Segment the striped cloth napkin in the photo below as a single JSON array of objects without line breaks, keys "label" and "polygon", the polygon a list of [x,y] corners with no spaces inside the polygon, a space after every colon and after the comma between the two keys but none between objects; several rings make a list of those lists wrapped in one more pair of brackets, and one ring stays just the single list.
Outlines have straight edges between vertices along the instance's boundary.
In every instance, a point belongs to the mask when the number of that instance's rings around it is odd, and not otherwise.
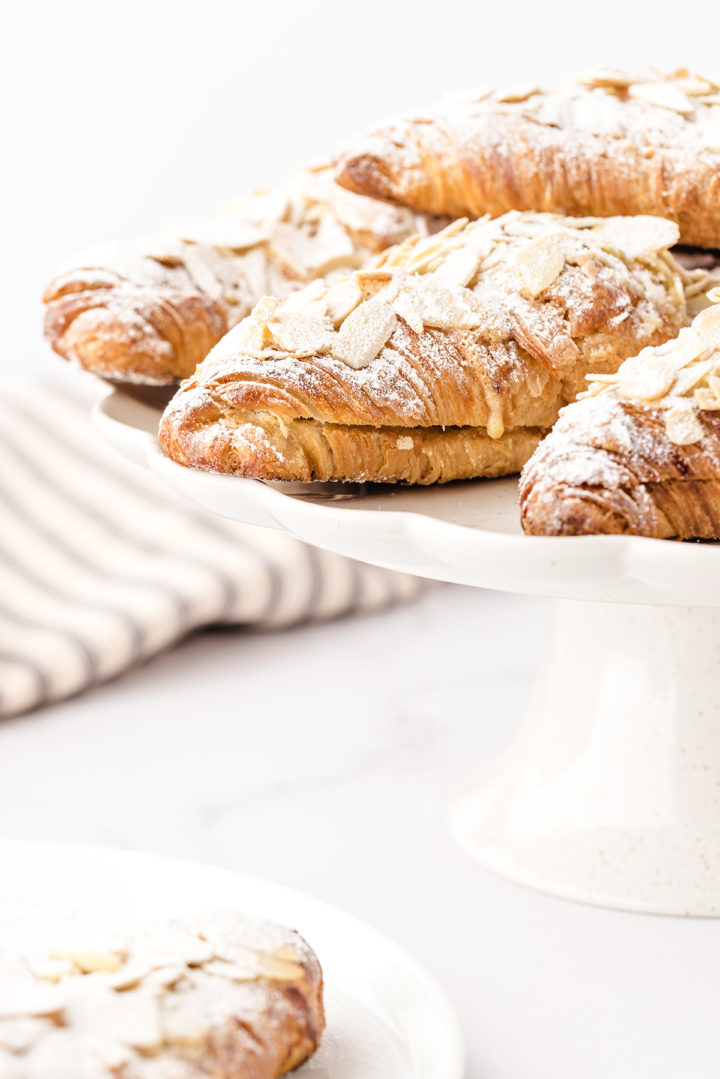
[{"label": "striped cloth napkin", "polygon": [[235,624],[267,629],[373,609],[414,596],[423,585],[413,579],[309,548],[284,532],[236,524],[203,512],[166,490],[150,472],[123,459],[95,432],[89,414],[96,386],[69,379],[66,384],[5,382],[0,389],[0,714],[8,716],[66,697],[118,675],[203,626]]}]

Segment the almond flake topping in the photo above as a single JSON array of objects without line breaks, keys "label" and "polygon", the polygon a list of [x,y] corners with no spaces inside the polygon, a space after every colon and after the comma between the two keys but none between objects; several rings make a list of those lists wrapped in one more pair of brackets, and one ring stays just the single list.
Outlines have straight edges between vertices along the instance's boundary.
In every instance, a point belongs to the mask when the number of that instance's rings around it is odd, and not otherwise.
[{"label": "almond flake topping", "polygon": [[387,342],[396,326],[397,318],[393,308],[388,304],[379,299],[372,299],[356,308],[342,324],[333,347],[333,354],[356,370],[364,367],[375,358]]},{"label": "almond flake topping", "polygon": [[496,91],[494,95],[495,100],[499,102],[519,102],[527,99],[535,94],[539,93],[539,87],[528,84],[512,86],[505,89]]},{"label": "almond flake topping", "polygon": [[[457,332],[482,329],[488,341],[507,342],[521,323],[525,334],[536,335],[555,367],[577,356],[577,347],[564,326],[548,337],[547,311],[539,299],[536,305],[528,304],[557,283],[569,264],[593,279],[603,273],[622,284],[636,274],[648,273],[647,288],[670,292],[680,306],[685,302],[684,289],[698,293],[698,304],[703,304],[702,286],[707,287],[707,273],[681,269],[665,249],[677,241],[677,227],[671,222],[647,216],[618,219],[566,218],[558,215],[511,212],[500,218],[469,222],[462,218],[434,235],[410,239],[380,255],[375,264],[331,283],[316,281],[281,304],[267,297],[214,351],[213,356],[230,358],[239,349],[255,357],[330,355],[359,371],[377,359],[402,320],[418,336],[428,329]],[[636,316],[649,340],[659,325],[653,304],[639,304]],[[628,304],[613,316],[619,322],[631,316]]]},{"label": "almond flake topping", "polygon": [[704,434],[703,428],[699,421],[697,414],[692,407],[675,406],[667,411],[665,415],[665,427],[669,439],[673,444],[682,446],[693,444],[701,440]]},{"label": "almond flake topping", "polygon": [[357,277],[342,280],[332,285],[326,293],[326,308],[329,317],[336,326],[344,321],[363,299],[363,290]]},{"label": "almond flake topping", "polygon": [[595,233],[599,242],[605,246],[622,252],[630,258],[640,258],[655,254],[659,249],[672,247],[679,242],[679,229],[676,223],[662,218],[646,215],[637,215],[632,217],[603,219],[595,228]]},{"label": "almond flake topping", "polygon": [[278,320],[268,323],[274,344],[281,350],[301,356],[324,352],[329,349],[334,335],[333,326],[329,318],[320,316],[307,316],[300,314],[286,314]]},{"label": "almond flake topping", "polygon": [[565,256],[562,242],[563,236],[541,235],[525,243],[516,257],[516,266],[520,273],[524,286],[532,297],[537,296],[552,284],[559,275],[565,264]]},{"label": "almond flake topping", "polygon": [[694,106],[683,91],[670,83],[656,81],[632,84],[629,89],[629,93],[633,97],[639,98],[653,105],[672,110],[687,116],[693,114]]}]

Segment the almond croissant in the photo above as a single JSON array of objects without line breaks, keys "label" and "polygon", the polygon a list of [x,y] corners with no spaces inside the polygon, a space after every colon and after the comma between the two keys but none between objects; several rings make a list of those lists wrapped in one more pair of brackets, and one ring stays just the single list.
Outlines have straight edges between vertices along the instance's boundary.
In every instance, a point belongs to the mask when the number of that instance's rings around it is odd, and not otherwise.
[{"label": "almond croissant", "polygon": [[649,348],[624,363],[615,377],[594,376],[586,396],[563,411],[557,424],[527,464],[521,478],[520,491],[522,524],[526,533],[547,535],[616,534],[627,533],[659,538],[720,538],[720,288],[709,293],[714,305],[704,310],[675,340],[656,348]]},{"label": "almond croissant", "polygon": [[338,480],[428,483],[517,472],[559,413],[583,389],[588,371],[611,372],[642,347],[671,339],[688,320],[686,294],[698,290],[704,271],[684,272],[666,249],[678,239],[675,224],[649,217],[603,220],[511,213],[493,221],[456,222],[434,237],[412,239],[380,256],[375,267],[328,284],[317,282],[283,303],[266,297],[216,348],[173,398],[161,421],[160,439],[168,455],[181,464],[214,471],[279,480]]},{"label": "almond croissant", "polygon": [[418,231],[425,233],[439,226],[422,216],[353,195],[335,185],[328,169],[303,173],[281,190],[253,195],[219,217],[179,229],[172,236],[91,250],[50,284],[43,298],[46,304],[45,333],[55,352],[104,378],[146,385],[172,384],[189,375],[227,330],[247,315],[257,300],[269,292],[283,298],[313,278],[362,265],[367,258]]},{"label": "almond croissant", "polygon": [[430,111],[402,117],[351,143],[339,160],[337,178],[347,189],[433,213],[476,217],[487,212],[495,216],[514,209],[597,216],[655,214],[677,221],[683,243],[720,248],[720,86],[682,70],[671,75],[637,78],[615,71],[600,71],[553,89],[522,86],[467,95]]},{"label": "almond croissant", "polygon": [[4,1079],[205,1079],[276,1079],[305,1062],[318,1048],[324,1026],[322,974],[318,960],[304,940],[290,929],[233,914],[199,916],[187,922],[152,923],[114,929],[88,928],[87,919],[59,919],[46,925],[33,922],[28,943],[15,937],[0,949],[0,1073]]}]

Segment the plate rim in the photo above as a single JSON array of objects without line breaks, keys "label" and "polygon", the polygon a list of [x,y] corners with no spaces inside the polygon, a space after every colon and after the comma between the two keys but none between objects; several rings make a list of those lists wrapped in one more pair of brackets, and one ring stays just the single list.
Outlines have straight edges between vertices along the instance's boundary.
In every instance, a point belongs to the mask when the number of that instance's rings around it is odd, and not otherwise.
[{"label": "plate rim", "polygon": [[[453,552],[458,561],[468,557],[463,549],[474,547],[474,558],[506,563],[511,559],[523,561],[522,581],[517,586],[499,585],[498,590],[533,592],[531,575],[544,575],[545,581],[537,594],[583,599],[580,580],[601,590],[624,579],[629,596],[619,602],[644,602],[685,606],[688,602],[679,587],[667,593],[668,576],[682,572],[705,580],[709,592],[718,567],[717,544],[693,544],[628,535],[560,537],[531,536],[479,529],[409,509],[369,510],[353,503],[313,501],[289,494],[254,479],[201,471],[183,467],[165,455],[156,437],[113,414],[113,406],[137,403],[114,387],[107,387],[92,411],[96,424],[120,451],[141,459],[164,483],[192,498],[187,489],[198,482],[213,492],[215,502],[227,491],[236,501],[239,492],[253,505],[254,515],[248,514],[247,523],[284,528],[294,533],[299,522],[319,521],[337,531],[345,530],[352,519],[353,531],[377,538],[405,539],[432,557],[433,552]],[[413,564],[369,558],[370,562],[413,573]],[[300,538],[343,554],[349,552],[303,533]],[[657,594],[653,598],[633,599],[630,594],[634,583],[636,592],[646,589]],[[706,606],[720,606],[720,580],[716,597],[701,603]],[[444,576],[438,568],[438,579],[459,580],[463,577]],[[562,561],[557,557],[562,543]],[[134,438],[134,450],[127,448]],[[112,426],[118,438],[112,439]],[[481,587],[494,587],[490,581]]]}]

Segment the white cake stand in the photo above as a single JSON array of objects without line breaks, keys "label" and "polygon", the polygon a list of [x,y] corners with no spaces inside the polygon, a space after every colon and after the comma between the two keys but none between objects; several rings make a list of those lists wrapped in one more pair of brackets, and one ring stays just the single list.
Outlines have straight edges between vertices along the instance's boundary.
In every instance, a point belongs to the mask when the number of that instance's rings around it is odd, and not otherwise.
[{"label": "white cake stand", "polygon": [[[509,754],[471,782],[452,808],[452,827],[465,848],[484,865],[512,879],[556,895],[618,908],[686,915],[720,915],[720,547],[714,544],[684,544],[631,537],[527,538],[520,533],[515,480],[477,481],[430,489],[366,488],[344,499],[341,484],[311,495],[305,489],[208,474],[180,467],[163,455],[155,437],[158,411],[113,391],[97,406],[96,420],[106,435],[125,454],[145,461],[166,484],[209,510],[235,520],[288,530],[308,543],[381,566],[444,581],[555,598],[554,626],[548,640],[537,641],[543,665],[528,725]],[[479,622],[478,648],[490,627]]]}]

